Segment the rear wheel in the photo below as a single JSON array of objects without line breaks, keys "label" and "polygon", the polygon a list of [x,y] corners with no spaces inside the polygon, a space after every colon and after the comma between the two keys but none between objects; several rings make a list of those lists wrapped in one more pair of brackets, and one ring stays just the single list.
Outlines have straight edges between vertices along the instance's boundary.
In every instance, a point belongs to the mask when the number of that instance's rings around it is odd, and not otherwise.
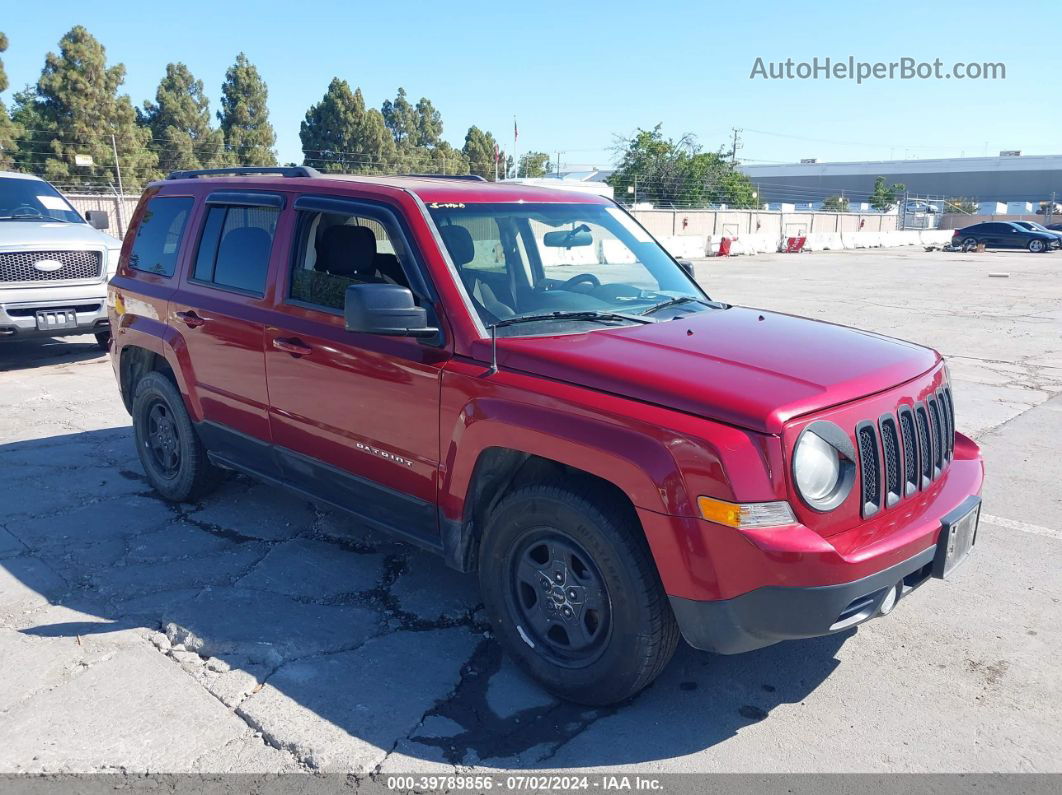
[{"label": "rear wheel", "polygon": [[676,649],[679,633],[642,532],[633,516],[617,506],[614,496],[591,492],[592,497],[561,484],[537,484],[522,488],[505,498],[491,515],[480,551],[479,567],[482,597],[500,642],[527,672],[560,697],[592,706],[619,702],[639,692],[659,675]]},{"label": "rear wheel", "polygon": [[962,241],[962,251],[967,252],[971,251],[975,249],[977,245],[976,239],[972,238],[967,238]]},{"label": "rear wheel", "polygon": [[110,331],[95,334],[96,345],[103,351],[105,352],[109,351],[111,336]]},{"label": "rear wheel", "polygon": [[1028,250],[1033,253],[1042,253],[1045,249],[1045,245],[1043,241],[1039,239],[1031,239],[1028,244]]},{"label": "rear wheel", "polygon": [[194,500],[206,494],[222,480],[221,472],[209,462],[206,451],[194,430],[180,394],[173,382],[160,372],[152,372],[145,375],[137,386],[132,406],[134,434],[138,454],[150,484],[166,499],[177,502]]}]

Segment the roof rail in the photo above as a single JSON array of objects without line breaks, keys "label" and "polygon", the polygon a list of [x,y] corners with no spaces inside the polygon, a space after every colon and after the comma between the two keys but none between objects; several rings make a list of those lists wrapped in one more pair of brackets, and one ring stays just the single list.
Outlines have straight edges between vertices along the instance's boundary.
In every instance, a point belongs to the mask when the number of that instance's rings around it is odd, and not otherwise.
[{"label": "roof rail", "polygon": [[304,166],[275,167],[255,166],[246,166],[244,167],[236,167],[174,171],[167,175],[166,180],[172,180],[212,176],[265,175],[277,175],[285,177],[320,177],[321,173],[312,167]]},{"label": "roof rail", "polygon": [[421,174],[409,174],[404,176],[416,178],[443,179],[486,182],[487,181],[483,176],[474,174],[460,175],[454,175],[436,174],[425,173]]}]

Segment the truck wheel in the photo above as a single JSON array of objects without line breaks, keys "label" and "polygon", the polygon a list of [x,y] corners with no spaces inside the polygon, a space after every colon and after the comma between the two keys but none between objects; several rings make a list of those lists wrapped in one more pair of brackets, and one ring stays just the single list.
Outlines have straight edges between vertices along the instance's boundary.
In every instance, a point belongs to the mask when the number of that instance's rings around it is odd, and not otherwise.
[{"label": "truck wheel", "polygon": [[176,502],[191,501],[203,496],[222,480],[221,472],[209,462],[206,451],[194,430],[179,391],[166,376],[158,372],[151,372],[144,376],[137,386],[132,405],[134,436],[139,457],[150,484],[165,499]]},{"label": "truck wheel", "polygon": [[486,609],[501,643],[527,673],[559,697],[591,706],[617,703],[639,692],[658,676],[673,655],[680,635],[647,544],[635,519],[616,506],[612,495],[577,492],[567,485],[537,484],[521,488],[505,498],[492,513],[484,534],[479,557],[479,576]]}]

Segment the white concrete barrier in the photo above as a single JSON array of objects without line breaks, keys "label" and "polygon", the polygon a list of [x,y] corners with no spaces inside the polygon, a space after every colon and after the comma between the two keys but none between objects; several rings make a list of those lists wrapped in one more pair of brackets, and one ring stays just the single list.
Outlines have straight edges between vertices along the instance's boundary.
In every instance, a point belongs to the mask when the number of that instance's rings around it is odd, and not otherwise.
[{"label": "white concrete barrier", "polygon": [[841,234],[836,232],[829,232],[827,233],[809,233],[806,237],[805,250],[811,251],[834,250],[840,250],[844,248],[842,240]]},{"label": "white concrete barrier", "polygon": [[924,230],[919,232],[920,242],[924,245],[943,245],[951,241],[953,236],[954,230]]},{"label": "white concrete barrier", "polygon": [[706,256],[708,241],[707,237],[702,235],[674,235],[660,237],[658,242],[675,258],[702,258]]},{"label": "white concrete barrier", "polygon": [[633,252],[623,244],[620,240],[614,239],[604,239],[600,241],[600,257],[602,262],[614,264],[631,264],[637,261]]}]

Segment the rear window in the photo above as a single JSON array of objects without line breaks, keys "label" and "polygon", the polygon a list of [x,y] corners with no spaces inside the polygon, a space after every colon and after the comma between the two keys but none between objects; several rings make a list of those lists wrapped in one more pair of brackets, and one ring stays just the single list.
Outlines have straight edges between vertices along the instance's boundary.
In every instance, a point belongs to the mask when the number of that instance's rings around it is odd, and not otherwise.
[{"label": "rear window", "polygon": [[174,274],[184,232],[193,204],[193,199],[184,197],[156,197],[149,200],[139,223],[129,259],[129,266],[134,269],[169,277]]},{"label": "rear window", "polygon": [[211,205],[204,224],[193,274],[193,280],[257,295],[263,295],[272,243],[279,213],[278,209],[272,207]]}]

